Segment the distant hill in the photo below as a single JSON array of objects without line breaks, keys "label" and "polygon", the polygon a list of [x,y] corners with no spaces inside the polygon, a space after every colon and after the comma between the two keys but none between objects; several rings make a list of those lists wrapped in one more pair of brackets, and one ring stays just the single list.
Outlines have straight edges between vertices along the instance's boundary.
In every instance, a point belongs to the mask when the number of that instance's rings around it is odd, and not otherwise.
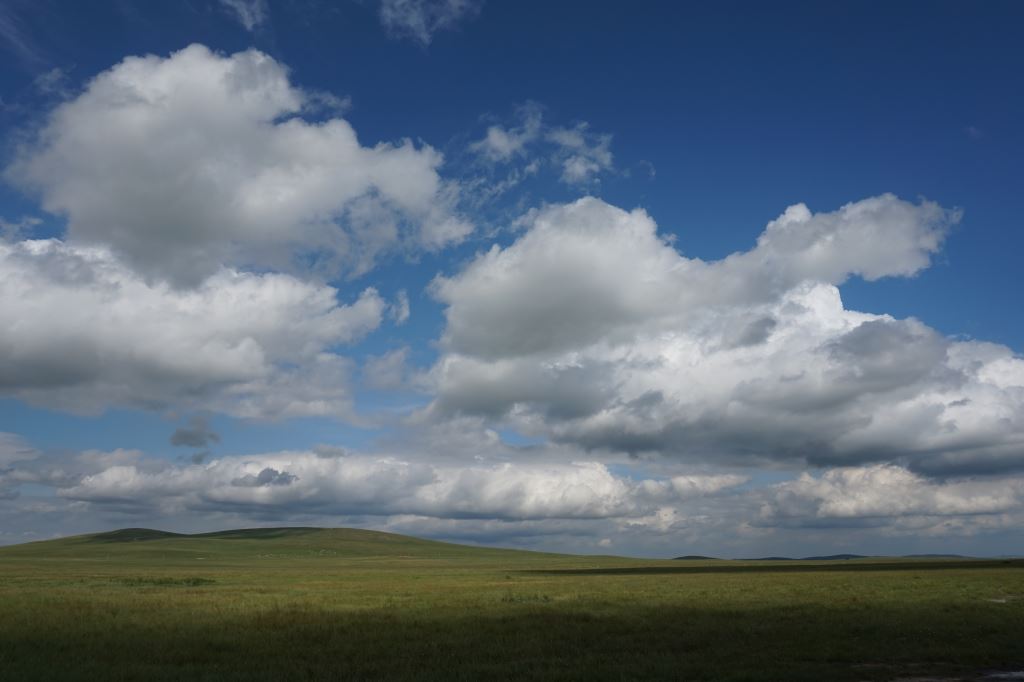
[{"label": "distant hill", "polygon": [[[0,547],[0,558],[41,558],[112,559],[119,557],[131,560],[222,560],[227,561],[294,557],[333,556],[341,558],[367,558],[504,560],[542,556],[561,557],[565,555],[455,544],[384,532],[349,528],[273,527],[226,530],[194,534],[186,534],[146,528],[131,528]],[[972,559],[963,555],[949,554],[919,554],[900,557],[884,557],[853,554],[835,554],[801,557],[770,556],[742,559],[738,561],[838,561],[864,559]],[[729,561],[705,555],[675,556],[674,561]]]},{"label": "distant hill", "polygon": [[165,531],[142,528],[127,528],[118,530],[86,536],[97,542],[109,542],[113,543],[147,541],[179,537],[187,537],[186,535]]},{"label": "distant hill", "polygon": [[896,559],[900,558],[907,559],[970,559],[976,557],[954,554],[917,554],[897,556],[845,554],[840,554],[815,556],[797,557],[774,556],[738,559],[742,561],[835,561],[865,559]]},{"label": "distant hill", "polygon": [[795,557],[775,556],[741,559],[744,561],[829,561],[874,558],[881,558],[879,557],[871,557],[866,555],[848,554],[838,554],[834,555],[813,556],[803,557]]},{"label": "distant hill", "polygon": [[467,546],[377,531],[343,528],[280,527],[229,530],[196,534],[183,534],[144,528],[132,528],[0,547],[0,558],[50,558],[101,559],[117,557],[133,561],[164,560],[245,561],[294,557],[334,556],[344,558],[456,559],[512,559],[523,556],[542,556],[539,552]]}]

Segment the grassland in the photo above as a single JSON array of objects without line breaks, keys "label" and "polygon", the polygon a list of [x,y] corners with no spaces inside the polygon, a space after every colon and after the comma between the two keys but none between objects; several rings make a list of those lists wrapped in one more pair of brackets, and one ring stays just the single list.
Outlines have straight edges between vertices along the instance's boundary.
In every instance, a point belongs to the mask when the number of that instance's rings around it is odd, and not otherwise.
[{"label": "grassland", "polygon": [[885,680],[915,675],[976,676],[986,670],[1024,670],[1024,561],[873,560],[809,563],[782,562],[646,561],[609,557],[584,557],[474,548],[364,531],[337,529],[273,529],[184,536],[137,529],[0,548],[0,680],[637,680]]}]

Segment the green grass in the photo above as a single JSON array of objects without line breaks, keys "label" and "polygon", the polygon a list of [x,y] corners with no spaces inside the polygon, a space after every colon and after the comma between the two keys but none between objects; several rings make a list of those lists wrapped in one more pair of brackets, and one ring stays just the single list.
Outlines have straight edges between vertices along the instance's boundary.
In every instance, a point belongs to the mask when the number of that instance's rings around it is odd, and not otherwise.
[{"label": "green grass", "polygon": [[467,547],[369,531],[303,528],[236,531],[189,536],[139,529],[0,548],[0,680],[637,680],[885,680],[907,675],[974,675],[984,670],[1024,670],[1024,561],[866,560],[823,563],[782,562],[646,561],[609,557],[583,557]]}]

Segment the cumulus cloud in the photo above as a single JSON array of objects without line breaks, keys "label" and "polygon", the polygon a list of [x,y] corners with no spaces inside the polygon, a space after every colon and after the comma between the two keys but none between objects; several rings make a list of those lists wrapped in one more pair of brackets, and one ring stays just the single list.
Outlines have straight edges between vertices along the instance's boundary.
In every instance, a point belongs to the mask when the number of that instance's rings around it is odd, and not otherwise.
[{"label": "cumulus cloud", "polygon": [[711,263],[681,256],[643,211],[625,212],[592,197],[533,213],[528,231],[509,247],[493,246],[454,276],[435,279],[433,292],[447,307],[442,357],[431,372],[437,394],[428,415],[475,415],[512,424],[522,431],[589,448],[633,452],[652,451],[722,463],[788,462],[828,465],[900,460],[919,471],[977,471],[1024,467],[1024,361],[1005,346],[948,339],[918,321],[846,310],[837,287],[849,277],[909,276],[926,267],[958,215],[929,202],[913,204],[885,194],[818,215],[798,204],[770,223],[753,249]]},{"label": "cumulus cloud", "polygon": [[469,541],[542,546],[549,537],[553,549],[591,551],[605,537],[622,547],[661,547],[677,554],[687,546],[747,547],[737,555],[749,555],[751,542],[778,548],[787,534],[843,529],[845,536],[814,536],[823,547],[887,537],[950,537],[1006,532],[1024,519],[1024,483],[1020,478],[930,480],[893,465],[837,468],[771,485],[754,485],[748,477],[735,474],[688,474],[651,478],[623,476],[600,462],[475,462],[471,464],[431,464],[401,456],[365,454],[334,448],[326,452],[283,452],[215,459],[204,463],[171,465],[127,451],[93,454],[107,465],[78,458],[62,478],[22,473],[20,480],[46,481],[65,503],[80,505],[78,514],[129,513],[158,519],[233,518],[235,522],[309,520],[328,525],[356,523],[416,535]]},{"label": "cumulus cloud", "polygon": [[969,480],[931,481],[901,467],[885,464],[829,470],[816,477],[804,472],[798,479],[775,485],[760,512],[760,522],[767,524],[786,524],[822,526],[847,524],[852,521],[885,523],[896,517],[936,517],[990,515],[1019,511],[1024,501],[1024,481],[1016,478]]},{"label": "cumulus cloud", "polygon": [[927,265],[931,254],[937,251],[953,215],[932,203],[911,204],[888,195],[849,204],[836,212],[814,215],[803,205],[793,206],[764,230],[755,249],[712,263],[683,257],[658,233],[654,221],[642,210],[626,212],[591,197],[537,211],[527,217],[528,232],[507,249],[494,245],[454,278],[438,278],[433,285],[437,297],[449,306],[444,342],[455,351],[486,358],[509,357],[575,348],[624,333],[629,341],[647,324],[661,322],[665,332],[694,321],[698,313],[761,303],[778,303],[783,295],[810,284],[838,285],[854,274],[873,279],[888,275],[912,275]]},{"label": "cumulus cloud", "polygon": [[180,465],[147,472],[135,464],[116,465],[78,479],[77,484],[59,489],[62,498],[112,506],[148,504],[168,511],[263,510],[277,514],[412,515],[440,518],[483,518],[513,520],[544,519],[593,519],[619,517],[641,518],[656,512],[661,506],[720,492],[744,482],[744,478],[727,475],[694,475],[664,480],[633,480],[616,476],[603,464],[595,462],[555,463],[479,463],[469,466],[432,465],[398,457],[341,453],[327,457],[312,452],[285,452],[249,457],[226,457],[201,465]]},{"label": "cumulus cloud", "polygon": [[180,290],[167,284],[144,280],[107,248],[78,246],[52,239],[0,244],[0,318],[18,322],[0,327],[0,393],[42,405],[93,414],[113,404],[160,409],[210,409],[248,417],[284,417],[306,415],[351,415],[351,397],[347,391],[350,361],[330,350],[335,346],[356,340],[380,325],[386,304],[374,289],[365,289],[353,303],[341,304],[335,288],[304,282],[284,274],[254,274],[223,268],[194,289]]},{"label": "cumulus cloud", "polygon": [[435,33],[453,28],[462,21],[474,18],[479,13],[484,0],[381,0],[379,15],[384,28],[395,37],[411,39],[425,46],[430,45]]},{"label": "cumulus cloud", "polygon": [[100,472],[112,466],[133,465],[151,471],[154,463],[145,459],[140,451],[121,449],[110,451],[87,450],[76,454],[60,451],[46,451],[35,448],[18,434],[0,433],[0,499],[14,500],[20,497],[22,484],[52,488],[73,485],[84,475]]},{"label": "cumulus cloud", "polygon": [[165,279],[179,286],[195,286],[223,265],[313,269],[328,275],[357,275],[370,269],[381,255],[397,249],[437,249],[465,237],[471,227],[452,212],[458,189],[440,178],[441,153],[408,140],[363,147],[351,126],[340,117],[314,122],[302,118],[305,108],[321,101],[289,83],[287,68],[256,49],[225,56],[197,44],[167,56],[130,57],[94,78],[79,96],[56,107],[36,137],[22,147],[5,173],[8,181],[39,196],[45,210],[67,218],[68,238],[77,243],[109,246],[127,263],[149,278]]},{"label": "cumulus cloud", "polygon": [[169,462],[135,450],[89,451],[77,453],[39,451],[15,434],[0,435],[0,524],[45,533],[49,523],[64,531],[130,523],[197,531],[263,523],[369,527],[427,537],[579,552],[600,552],[602,540],[610,539],[617,552],[669,556],[696,552],[726,557],[786,553],[787,543],[831,551],[913,551],[942,551],[948,538],[1003,537],[1010,539],[1024,517],[1024,482],[1018,477],[929,479],[892,465],[837,468],[772,484],[732,472],[697,469],[669,460],[631,461],[628,467],[582,459],[568,460],[558,446],[514,451],[482,444],[477,458],[424,459],[417,454],[376,454],[329,446],[300,451]]}]

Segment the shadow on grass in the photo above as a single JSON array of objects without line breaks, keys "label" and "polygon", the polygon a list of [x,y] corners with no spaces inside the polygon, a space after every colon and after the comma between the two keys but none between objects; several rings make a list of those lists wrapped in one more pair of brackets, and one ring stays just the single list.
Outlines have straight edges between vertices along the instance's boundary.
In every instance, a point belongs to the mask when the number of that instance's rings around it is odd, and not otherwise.
[{"label": "shadow on grass", "polygon": [[295,537],[323,531],[327,529],[312,527],[278,527],[276,528],[258,528],[221,531],[197,534],[189,536],[194,538],[215,539],[221,539],[268,540]]},{"label": "shadow on grass", "polygon": [[635,607],[607,610],[566,603],[503,604],[499,612],[486,614],[451,608],[411,610],[387,608],[349,613],[311,608],[257,609],[243,617],[226,617],[226,612],[122,609],[114,615],[94,613],[91,618],[66,619],[59,614],[0,630],[0,655],[7,679],[48,681],[105,679],[138,680],[467,680],[713,680],[837,682],[892,679],[905,674],[951,673],[971,678],[983,669],[1008,669],[1024,660],[1020,623],[1008,610],[995,610],[980,604],[951,611],[941,607],[881,606],[869,609],[810,606],[773,608]]},{"label": "shadow on grass", "polygon": [[127,576],[129,577],[118,577],[109,579],[111,583],[128,587],[194,587],[215,584],[216,580],[208,578],[198,577],[193,576],[180,578],[166,577],[136,576],[138,577]]},{"label": "shadow on grass", "polygon": [[199,539],[220,539],[269,540],[296,537],[325,530],[312,527],[279,527],[277,528],[260,528],[219,531],[197,534],[186,534],[143,528],[128,528],[89,536],[86,541],[92,543],[125,543],[172,539],[194,538]]},{"label": "shadow on grass", "polygon": [[691,566],[651,566],[523,570],[518,573],[554,576],[582,576],[718,574],[739,573],[807,573],[830,572],[868,572],[970,570],[1024,568],[1024,560],[971,560],[957,561],[935,560],[930,561],[857,562],[847,561],[824,563],[807,563],[763,564],[741,563],[733,564],[720,562],[713,565]]}]

